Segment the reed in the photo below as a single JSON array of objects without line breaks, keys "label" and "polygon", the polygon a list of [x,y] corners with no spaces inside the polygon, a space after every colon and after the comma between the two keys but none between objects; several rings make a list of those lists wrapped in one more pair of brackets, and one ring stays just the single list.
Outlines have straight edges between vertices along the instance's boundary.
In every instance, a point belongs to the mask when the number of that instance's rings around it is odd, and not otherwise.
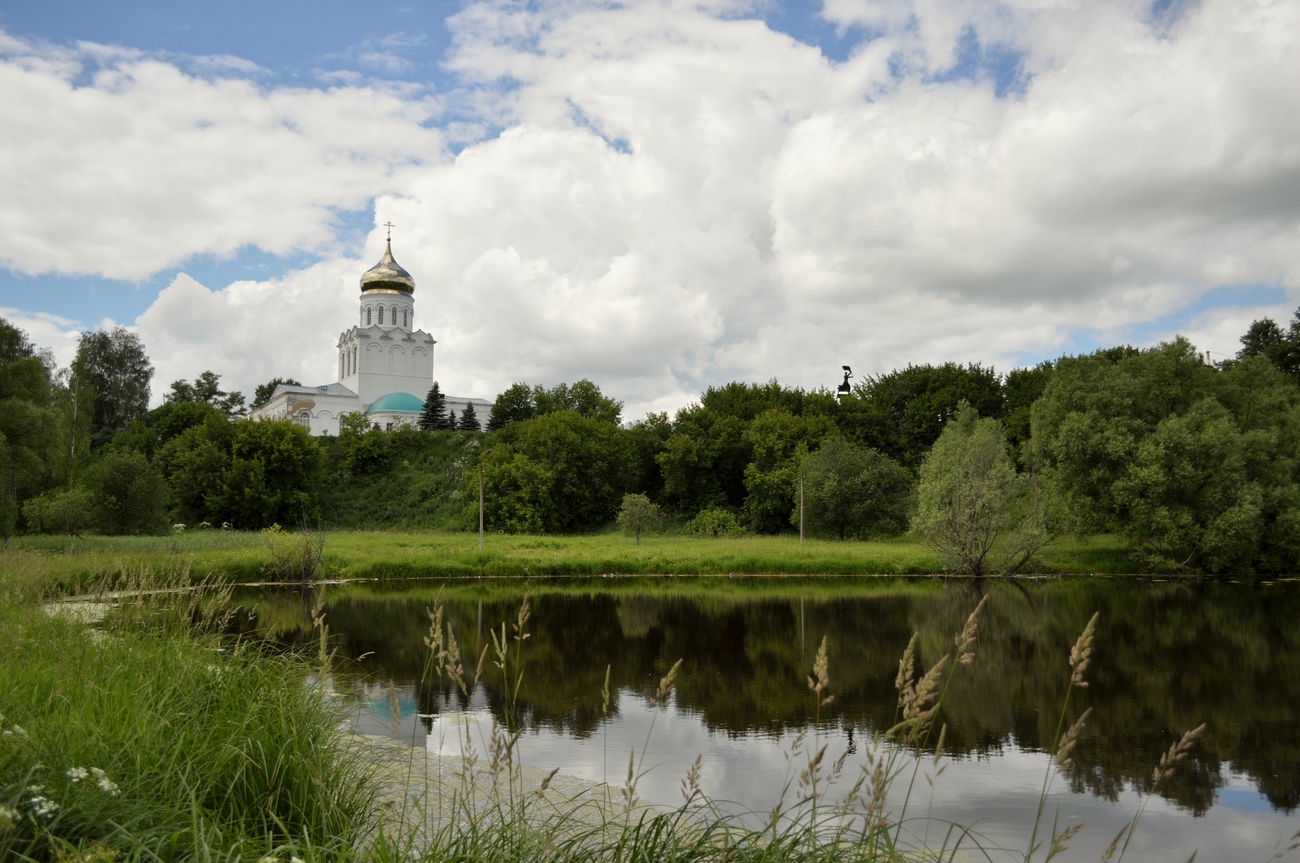
[{"label": "reed", "polygon": [[[311,616],[318,635],[314,655],[276,656],[221,636],[226,589],[183,566],[165,573],[124,567],[102,574],[93,597],[103,609],[100,625],[40,609],[48,588],[38,564],[7,556],[0,605],[0,652],[23,660],[0,666],[0,858],[39,861],[253,860],[262,863],[333,861],[644,861],[801,863],[951,861],[968,852],[979,859],[1007,859],[971,826],[911,814],[943,779],[945,727],[939,722],[953,679],[978,662],[982,601],[972,609],[944,655],[924,666],[914,637],[899,662],[896,722],[863,741],[860,760],[831,759],[816,730],[796,740],[788,755],[796,767],[768,813],[738,811],[704,793],[698,760],[681,781],[683,804],[670,812],[648,807],[637,799],[645,761],[632,750],[622,786],[561,792],[556,777],[521,762],[518,744],[524,723],[518,698],[527,670],[531,599],[526,597],[513,621],[502,621],[479,656],[467,656],[438,598],[429,610],[425,679],[471,694],[488,675],[506,700],[484,740],[463,731],[462,757],[452,765],[406,763],[398,797],[381,795],[388,773],[342,729],[331,685],[333,649],[322,603]],[[1070,692],[1085,687],[1097,630],[1094,616],[1067,656],[1070,674],[1037,814],[1042,823],[1053,775],[1070,767],[1070,752],[1086,729],[1087,712],[1070,720]],[[828,644],[824,637],[807,672],[806,693],[815,714],[835,698]],[[1036,823],[1021,860],[1049,860],[1065,851],[1078,828],[1060,829],[1056,820],[1049,831]],[[1202,728],[1177,739],[1154,768],[1152,792],[1190,755]],[[1145,800],[1102,859],[1120,861],[1147,805]],[[665,670],[652,699],[658,710],[670,705],[681,660]],[[611,696],[607,679],[601,699],[607,711]]]}]

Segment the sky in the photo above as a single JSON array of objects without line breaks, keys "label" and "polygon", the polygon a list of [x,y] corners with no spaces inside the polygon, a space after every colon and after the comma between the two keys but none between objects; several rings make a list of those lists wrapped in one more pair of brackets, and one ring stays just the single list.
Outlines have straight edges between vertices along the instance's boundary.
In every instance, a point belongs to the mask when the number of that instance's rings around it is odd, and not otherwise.
[{"label": "sky", "polygon": [[416,324],[438,339],[435,374],[445,393],[490,398],[515,381],[549,385],[589,378],[626,404],[625,419],[689,404],[706,386],[741,380],[834,387],[845,363],[860,377],[915,363],[978,362],[1002,370],[1117,343],[1148,345],[1183,334],[1216,359],[1233,353],[1252,319],[1289,320],[1300,300],[1300,10],[1295,0],[818,0],[782,3],[753,0],[488,0],[385,4],[326,0],[205,4],[48,1],[0,7],[0,310],[66,365],[81,331],[122,324],[139,333],[155,366],[155,404],[172,381],[212,370],[241,392],[278,375],[315,385],[333,381],[338,334],[355,322],[359,275],[382,255],[385,222],[394,222],[393,255],[416,277]]}]

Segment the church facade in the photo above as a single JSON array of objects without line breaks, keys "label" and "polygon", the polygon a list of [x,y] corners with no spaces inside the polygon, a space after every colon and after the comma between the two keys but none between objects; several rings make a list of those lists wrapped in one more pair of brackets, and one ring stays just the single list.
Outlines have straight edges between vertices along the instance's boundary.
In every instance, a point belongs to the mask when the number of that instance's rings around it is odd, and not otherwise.
[{"label": "church facade", "polygon": [[[289,418],[303,425],[314,435],[337,435],[344,414],[362,412],[374,428],[391,430],[403,424],[417,425],[425,398],[433,383],[435,338],[414,326],[414,278],[393,259],[390,238],[381,261],[361,276],[358,323],[340,335],[337,344],[337,382],[318,386],[278,385],[268,401],[252,409],[249,418]],[[459,422],[471,404],[480,428],[485,426],[493,404],[485,399],[446,396],[446,408]]]}]

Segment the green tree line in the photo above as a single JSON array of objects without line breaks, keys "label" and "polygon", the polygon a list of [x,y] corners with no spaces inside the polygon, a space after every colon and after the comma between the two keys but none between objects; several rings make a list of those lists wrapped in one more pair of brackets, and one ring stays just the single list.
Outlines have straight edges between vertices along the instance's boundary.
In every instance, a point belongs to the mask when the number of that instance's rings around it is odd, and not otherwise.
[{"label": "green tree line", "polygon": [[[477,417],[452,420],[435,385],[418,428],[375,429],[360,414],[345,418],[337,438],[313,438],[293,422],[247,422],[243,394],[224,392],[215,372],[172,383],[163,406],[148,410],[152,369],[139,338],[123,329],[83,334],[75,363],[63,370],[8,322],[0,326],[0,525],[6,537],[17,531],[157,532],[175,524],[251,528],[308,521],[351,527],[476,525],[480,474],[490,530],[570,534],[614,523],[628,494],[641,515],[623,519],[639,533],[657,513],[700,534],[805,532],[839,540],[893,535],[915,528],[965,571],[997,571],[1022,565],[1051,535],[1113,533],[1125,537],[1150,569],[1292,571],[1300,565],[1300,343],[1300,312],[1287,330],[1268,319],[1251,324],[1237,357],[1212,364],[1182,338],[1142,350],[1122,345],[1002,374],[979,364],[916,365],[864,378],[838,399],[831,390],[736,382],[712,388],[671,417],[662,412],[623,424],[622,404],[588,380],[548,387],[516,383],[498,397],[482,434]],[[273,392],[275,381],[258,388],[255,402]]]}]

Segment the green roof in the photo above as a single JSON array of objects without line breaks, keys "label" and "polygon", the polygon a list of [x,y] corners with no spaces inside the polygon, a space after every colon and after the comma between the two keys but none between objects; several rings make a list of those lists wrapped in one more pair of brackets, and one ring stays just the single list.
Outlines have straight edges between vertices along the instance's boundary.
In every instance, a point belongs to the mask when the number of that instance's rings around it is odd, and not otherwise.
[{"label": "green roof", "polygon": [[412,413],[421,413],[423,409],[423,400],[413,395],[403,392],[398,392],[383,396],[370,405],[366,414],[371,414],[383,412]]}]

